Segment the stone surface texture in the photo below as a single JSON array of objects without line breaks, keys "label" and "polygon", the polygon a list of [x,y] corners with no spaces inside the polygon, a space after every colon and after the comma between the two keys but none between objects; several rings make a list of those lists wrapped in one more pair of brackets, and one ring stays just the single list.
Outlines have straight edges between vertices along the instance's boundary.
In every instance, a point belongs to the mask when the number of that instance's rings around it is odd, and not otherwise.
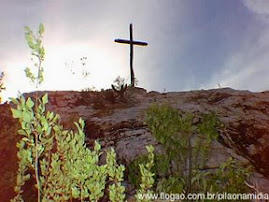
[{"label": "stone surface texture", "polygon": [[[146,153],[145,146],[149,144],[156,146],[158,152],[162,150],[148,129],[145,123],[145,110],[153,103],[168,103],[182,112],[189,112],[198,116],[207,113],[214,111],[225,126],[220,132],[220,137],[218,142],[214,142],[213,147],[213,152],[208,162],[208,167],[214,168],[230,156],[238,159],[246,164],[252,164],[255,169],[255,174],[251,182],[258,185],[260,191],[269,193],[269,91],[257,93],[246,91],[239,91],[228,88],[220,89],[192,91],[186,92],[169,92],[165,93],[149,92],[141,88],[136,88],[132,89],[128,89],[124,98],[116,98],[112,91],[108,90],[101,92],[82,92],[68,91],[48,92],[49,98],[48,110],[53,111],[60,114],[62,124],[67,128],[74,129],[73,122],[82,117],[86,123],[85,131],[87,138],[87,143],[90,147],[95,139],[99,139],[104,149],[115,147],[118,157],[118,162],[128,165],[136,156]],[[19,125],[16,120],[12,119],[10,111],[10,104],[2,104],[0,107],[0,146],[0,153],[1,157],[0,162],[0,175],[5,179],[0,181],[0,197],[4,197],[12,196],[12,190],[15,183],[16,169],[16,142],[19,137],[15,134]],[[24,96],[33,96],[33,92]],[[4,184],[9,180],[10,186]],[[42,94],[45,92],[38,92]]]}]

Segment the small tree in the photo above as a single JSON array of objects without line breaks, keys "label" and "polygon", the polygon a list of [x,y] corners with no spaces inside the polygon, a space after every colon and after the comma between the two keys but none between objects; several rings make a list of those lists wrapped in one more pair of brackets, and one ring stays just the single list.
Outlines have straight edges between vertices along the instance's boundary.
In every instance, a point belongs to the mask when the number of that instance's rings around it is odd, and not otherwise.
[{"label": "small tree", "polygon": [[[110,201],[120,202],[125,200],[125,188],[122,184],[125,167],[116,163],[116,154],[113,148],[107,152],[106,164],[100,165],[99,159],[102,154],[101,150],[101,146],[96,140],[93,150],[87,148],[85,143],[84,122],[80,117],[79,121],[74,123],[77,128],[76,132],[69,130],[65,130],[60,123],[60,116],[49,111],[46,111],[46,105],[49,101],[47,93],[39,99],[36,92],[35,103],[30,96],[26,99],[23,95],[16,99],[12,98],[12,102],[17,106],[11,109],[13,117],[19,120],[21,126],[17,133],[23,137],[17,142],[19,164],[17,175],[17,183],[15,187],[16,196],[10,201],[22,201],[23,186],[27,180],[34,178],[36,182],[36,186],[38,193],[38,202],[45,201],[66,201],[75,198],[83,201],[87,199],[91,201],[97,201],[103,197],[105,192],[107,180],[109,180],[109,184],[108,188]],[[44,31],[44,26],[40,24],[38,34],[34,35],[30,28],[26,27],[26,39],[29,46],[32,50],[32,55],[36,57],[37,63],[33,66],[37,67],[36,75],[28,68],[25,69],[26,76],[38,87],[43,81],[43,74],[44,70],[41,63],[44,61],[45,52],[41,41]],[[141,165],[141,172],[148,175],[147,168],[149,169],[152,163],[153,153],[153,149],[151,146],[148,150],[151,154],[150,162],[145,168]],[[145,178],[143,182],[149,189],[152,182],[151,178]]]},{"label": "small tree", "polygon": [[[167,104],[160,105],[158,104],[154,104],[148,108],[146,116],[146,122],[150,130],[159,143],[162,145],[165,150],[165,155],[156,155],[156,174],[158,175],[157,184],[157,191],[165,191],[168,193],[179,193],[184,192],[187,194],[196,191],[206,192],[217,188],[213,186],[216,180],[219,180],[222,185],[221,187],[233,187],[233,190],[242,190],[240,186],[244,186],[244,182],[248,177],[249,169],[243,171],[240,175],[235,171],[231,173],[234,168],[234,164],[231,164],[228,160],[224,167],[228,174],[224,177],[230,177],[238,175],[241,181],[238,183],[228,185],[224,179],[223,175],[219,174],[225,169],[221,168],[221,170],[215,173],[205,171],[205,164],[211,152],[212,146],[212,142],[218,138],[218,129],[221,125],[220,122],[214,113],[205,114],[199,117],[194,117],[194,115],[189,113],[181,113],[176,109]],[[218,175],[222,180],[216,179]]]},{"label": "small tree", "polygon": [[[48,96],[46,93],[42,98],[38,98],[36,93],[35,102],[29,97],[26,101],[22,95],[19,99],[12,99],[13,103],[17,105],[17,108],[12,110],[13,117],[19,119],[22,128],[17,132],[24,137],[17,143],[19,163],[17,179],[17,185],[15,188],[16,195],[13,201],[23,201],[22,196],[22,187],[31,177],[30,170],[34,169],[34,177],[36,181],[36,185],[38,192],[38,201],[49,200],[60,201],[67,200],[72,197],[81,199],[88,198],[92,200],[97,200],[104,195],[102,191],[105,187],[106,173],[106,165],[98,166],[98,161],[100,154],[100,145],[96,142],[93,152],[85,146],[85,135],[83,131],[84,125],[84,121],[80,119],[78,123],[74,123],[77,127],[78,133],[71,131],[65,131],[59,122],[59,115],[50,112],[46,112],[45,106],[48,102]],[[44,26],[40,24],[38,33],[35,36],[29,27],[25,27],[26,31],[25,36],[28,46],[32,49],[32,54],[36,59],[35,68],[36,66],[36,75],[27,67],[25,70],[26,76],[38,87],[43,81],[43,74],[44,70],[41,63],[44,61],[45,51],[42,45],[42,39],[44,31]],[[112,162],[114,156],[109,158]]]}]

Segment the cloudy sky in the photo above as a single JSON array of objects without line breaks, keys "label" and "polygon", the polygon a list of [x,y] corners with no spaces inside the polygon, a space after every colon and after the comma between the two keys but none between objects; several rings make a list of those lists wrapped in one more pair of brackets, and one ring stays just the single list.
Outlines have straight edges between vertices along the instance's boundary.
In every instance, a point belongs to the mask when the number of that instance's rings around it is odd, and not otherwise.
[{"label": "cloudy sky", "polygon": [[[263,0],[143,0],[130,1],[124,0],[101,0],[97,1],[89,0],[0,0],[0,24],[1,28],[0,47],[0,70],[5,72],[5,85],[7,89],[3,94],[4,98],[16,96],[18,92],[33,91],[34,88],[24,76],[24,70],[26,66],[34,68],[31,62],[31,53],[24,40],[24,25],[36,31],[40,22],[45,25],[44,44],[46,56],[44,65],[45,73],[45,82],[40,89],[55,90],[80,90],[87,87],[108,88],[118,75],[130,81],[129,70],[129,46],[113,42],[115,38],[129,38],[129,24],[133,22],[134,34],[134,39],[148,42],[148,47],[135,47],[134,65],[135,75],[138,80],[138,86],[151,90],[164,91],[181,91],[222,87],[230,87],[236,89],[245,89],[253,91],[263,91],[269,89],[269,0]],[[88,57],[84,67],[79,60],[83,57]],[[85,79],[80,72],[84,70],[90,73]]]}]

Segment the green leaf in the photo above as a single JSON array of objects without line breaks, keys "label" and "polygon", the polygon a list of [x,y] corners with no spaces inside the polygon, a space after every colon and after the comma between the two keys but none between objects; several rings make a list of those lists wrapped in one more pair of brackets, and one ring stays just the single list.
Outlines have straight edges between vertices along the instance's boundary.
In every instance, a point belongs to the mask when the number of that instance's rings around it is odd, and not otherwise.
[{"label": "green leaf", "polygon": [[80,196],[80,192],[76,187],[72,187],[72,195],[74,198],[78,198]]},{"label": "green leaf", "polygon": [[34,103],[30,97],[29,96],[26,102],[27,107],[30,109],[34,106]]},{"label": "green leaf", "polygon": [[43,126],[42,130],[45,131],[47,131],[49,126],[48,122],[46,120],[43,125]]},{"label": "green leaf", "polygon": [[53,120],[54,114],[52,111],[49,115],[49,117],[48,117],[50,121]]},{"label": "green leaf", "polygon": [[24,121],[28,123],[31,122],[31,116],[28,112],[23,112],[22,115],[23,122]]},{"label": "green leaf", "polygon": [[13,118],[21,118],[22,114],[22,112],[18,110],[12,108],[12,110],[11,108]]},{"label": "green leaf", "polygon": [[52,128],[53,127],[49,126],[46,131],[47,135],[50,135]]},{"label": "green leaf", "polygon": [[21,135],[27,136],[27,133],[25,131],[20,129],[19,131],[18,129],[18,134]]},{"label": "green leaf", "polygon": [[83,119],[81,117],[79,120],[79,125],[80,123],[82,130],[85,126],[85,123]]},{"label": "green leaf", "polygon": [[15,105],[19,105],[20,104],[18,100],[14,98],[9,98]]},{"label": "green leaf", "polygon": [[44,105],[48,103],[48,94],[46,93],[42,98],[42,102]]},{"label": "green leaf", "polygon": [[31,49],[31,45],[35,45],[33,43],[33,38],[31,34],[30,33],[26,33],[25,36],[25,38],[27,42]]},{"label": "green leaf", "polygon": [[154,147],[151,145],[147,146],[146,147],[146,148],[149,153],[153,153],[154,151]]},{"label": "green leaf", "polygon": [[94,151],[95,149],[95,151],[99,151],[101,149],[101,145],[97,142],[99,141],[95,141]]},{"label": "green leaf", "polygon": [[41,23],[39,26],[39,34],[42,35],[43,35],[43,34],[45,30],[44,25]]}]

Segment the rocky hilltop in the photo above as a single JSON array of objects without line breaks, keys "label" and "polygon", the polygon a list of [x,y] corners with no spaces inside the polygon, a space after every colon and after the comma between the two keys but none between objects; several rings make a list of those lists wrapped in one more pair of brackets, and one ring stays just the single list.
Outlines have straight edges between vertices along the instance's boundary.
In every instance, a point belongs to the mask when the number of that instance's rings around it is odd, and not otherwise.
[{"label": "rocky hilltop", "polygon": [[[99,139],[104,149],[111,147],[115,147],[118,157],[120,163],[127,164],[137,156],[146,152],[145,145],[152,144],[159,148],[158,144],[148,129],[144,122],[145,112],[149,105],[156,102],[161,103],[168,103],[179,110],[185,112],[190,112],[198,115],[214,111],[225,126],[220,132],[220,137],[218,141],[214,143],[214,151],[208,163],[208,167],[216,167],[228,157],[232,156],[247,164],[252,164],[256,172],[253,178],[253,183],[257,183],[262,191],[269,193],[269,91],[257,93],[246,91],[239,91],[228,88],[209,90],[204,90],[185,92],[170,92],[166,93],[150,92],[140,88],[129,89],[124,97],[117,97],[110,89],[102,92],[80,92],[68,91],[48,92],[49,98],[48,110],[56,112],[61,115],[61,121],[64,126],[68,128],[74,128],[73,124],[80,116],[85,120],[86,124],[85,131],[87,138],[87,143],[90,147],[95,139]],[[12,119],[9,104],[4,104],[0,106],[0,156],[0,175],[2,176],[0,184],[0,198],[5,199],[13,196],[13,187],[15,183],[17,165],[16,160],[16,142],[18,138],[16,131],[19,125],[16,120]],[[34,94],[25,94],[26,98]],[[39,92],[40,95],[46,92]]]}]

